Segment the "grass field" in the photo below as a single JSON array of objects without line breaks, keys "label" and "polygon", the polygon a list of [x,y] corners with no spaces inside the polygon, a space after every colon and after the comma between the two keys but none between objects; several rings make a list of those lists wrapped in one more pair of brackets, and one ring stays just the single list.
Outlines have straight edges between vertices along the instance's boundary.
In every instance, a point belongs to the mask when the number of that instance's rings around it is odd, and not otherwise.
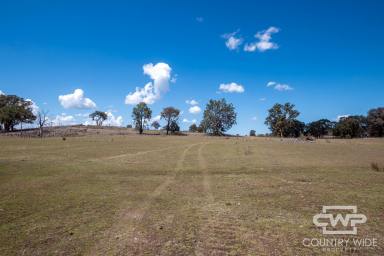
[{"label": "grass field", "polygon": [[303,247],[302,240],[306,237],[323,237],[319,229],[312,224],[312,217],[321,211],[322,205],[356,205],[359,211],[368,217],[367,223],[358,227],[359,237],[376,237],[380,243],[375,250],[360,251],[358,255],[384,255],[384,172],[373,171],[370,166],[373,161],[384,167],[384,139],[346,140],[321,140],[311,143],[265,138],[220,138],[197,136],[174,137],[129,135],[125,136],[92,136],[67,138],[64,142],[61,138],[29,139],[0,137],[0,255],[304,255],[323,254],[319,249]]}]

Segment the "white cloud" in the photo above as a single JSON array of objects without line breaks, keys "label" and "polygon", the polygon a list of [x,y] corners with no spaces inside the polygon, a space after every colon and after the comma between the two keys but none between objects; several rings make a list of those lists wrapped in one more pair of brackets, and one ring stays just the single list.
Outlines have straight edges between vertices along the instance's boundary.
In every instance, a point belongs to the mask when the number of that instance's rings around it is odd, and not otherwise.
[{"label": "white cloud", "polygon": [[69,109],[67,108],[87,109],[95,108],[96,106],[95,102],[94,102],[90,99],[84,97],[84,91],[81,89],[76,89],[72,94],[62,95],[61,94],[58,98],[60,103],[64,108]]},{"label": "white cloud", "polygon": [[157,100],[161,98],[162,94],[166,93],[169,89],[169,84],[171,77],[171,69],[169,65],[165,63],[158,63],[154,65],[150,63],[144,65],[143,68],[144,74],[149,76],[153,81],[149,82],[142,88],[136,87],[135,91],[128,94],[125,99],[125,104],[134,105],[139,103],[144,102],[148,104],[153,104]]},{"label": "white cloud", "polygon": [[196,21],[200,23],[202,23],[204,20],[204,18],[202,17],[196,17]]},{"label": "white cloud", "polygon": [[106,112],[108,117],[108,118],[103,124],[103,125],[110,126],[122,126],[123,124],[123,118],[120,114],[120,116],[115,116],[112,112],[108,111]]},{"label": "white cloud", "polygon": [[0,90],[0,95],[5,95],[5,93]]},{"label": "white cloud", "polygon": [[221,91],[227,93],[243,93],[244,91],[244,87],[241,85],[233,82],[231,83],[224,84],[220,84],[219,89]]},{"label": "white cloud", "polygon": [[255,116],[251,118],[251,120],[256,121],[257,121],[257,116]]},{"label": "white cloud", "polygon": [[235,50],[243,43],[243,39],[241,37],[237,37],[236,35],[238,32],[239,31],[235,31],[235,32],[222,35],[222,37],[226,39],[225,43],[226,47],[230,50]]},{"label": "white cloud", "polygon": [[194,105],[198,105],[198,102],[196,100],[192,99],[193,100],[188,100],[184,101],[187,103],[185,104]]},{"label": "white cloud", "polygon": [[74,125],[75,123],[75,119],[72,115],[68,115],[64,113],[60,114],[62,115],[55,115],[57,116],[53,119],[48,121],[53,123],[53,125],[57,126],[70,125]]},{"label": "white cloud", "polygon": [[37,106],[35,102],[30,99],[26,99],[26,101],[28,101],[32,103],[31,107],[32,111],[33,114],[36,115],[37,115],[39,111],[39,107]]},{"label": "white cloud", "polygon": [[259,97],[259,101],[266,101],[266,98],[264,97],[260,98]]},{"label": "white cloud", "polygon": [[151,119],[150,123],[154,122],[155,121],[159,122],[161,119],[161,115],[157,115]]},{"label": "white cloud", "polygon": [[[110,110],[106,111],[108,112],[104,112],[107,114],[107,118],[103,123],[102,125],[105,126],[119,126],[119,127],[123,125],[123,118],[120,114],[120,116],[115,116],[112,112],[114,111]],[[85,118],[83,122],[81,122],[85,125],[96,125],[96,122],[89,118],[89,114],[77,114],[74,116]]]},{"label": "white cloud", "polygon": [[198,106],[193,106],[189,108],[189,113],[193,114],[197,114],[201,112],[201,108]]},{"label": "white cloud", "polygon": [[286,91],[293,90],[293,88],[287,84],[283,84],[272,81],[271,81],[267,83],[267,87],[272,87],[276,90],[281,91]]},{"label": "white cloud", "polygon": [[75,116],[80,117],[89,117],[90,114],[88,113],[77,113],[79,114],[75,114]]},{"label": "white cloud", "polygon": [[198,121],[195,119],[189,120],[185,118],[181,121],[184,123],[195,123]]},{"label": "white cloud", "polygon": [[279,29],[275,27],[270,27],[266,30],[260,31],[255,34],[255,39],[256,37],[259,41],[254,42],[245,44],[244,49],[244,51],[251,52],[253,52],[257,50],[261,52],[262,52],[273,49],[277,49],[278,47],[277,43],[271,42],[272,36],[272,34],[280,32],[279,31]]},{"label": "white cloud", "polygon": [[336,117],[336,121],[340,121],[340,119],[349,117],[351,115],[349,114],[345,114],[343,115],[339,115]]}]

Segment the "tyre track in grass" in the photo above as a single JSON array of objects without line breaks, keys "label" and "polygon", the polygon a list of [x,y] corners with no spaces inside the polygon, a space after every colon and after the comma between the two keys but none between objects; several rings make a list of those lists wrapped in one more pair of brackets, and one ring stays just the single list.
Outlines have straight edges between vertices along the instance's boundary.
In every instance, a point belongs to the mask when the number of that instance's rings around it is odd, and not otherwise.
[{"label": "tyre track in grass", "polygon": [[170,175],[167,176],[164,181],[149,194],[147,200],[140,205],[135,209],[130,208],[128,209],[123,209],[120,213],[115,223],[110,229],[106,231],[102,239],[97,242],[85,255],[133,255],[133,252],[122,253],[127,247],[127,245],[135,243],[136,233],[135,225],[138,225],[150,208],[156,198],[158,198],[174,180],[178,172],[183,169],[183,165],[186,156],[189,150],[196,145],[201,143],[195,143],[187,146],[183,151],[176,164],[175,168]]},{"label": "tyre track in grass", "polygon": [[231,209],[225,206],[224,202],[217,202],[212,193],[211,186],[211,182],[203,152],[205,146],[204,144],[199,147],[198,154],[198,161],[203,177],[202,182],[206,198],[205,203],[202,207],[202,219],[200,225],[201,225],[197,244],[195,248],[195,255],[199,256],[212,255],[239,255],[241,251],[242,243],[239,235],[242,233],[241,226],[239,221],[231,210]]}]

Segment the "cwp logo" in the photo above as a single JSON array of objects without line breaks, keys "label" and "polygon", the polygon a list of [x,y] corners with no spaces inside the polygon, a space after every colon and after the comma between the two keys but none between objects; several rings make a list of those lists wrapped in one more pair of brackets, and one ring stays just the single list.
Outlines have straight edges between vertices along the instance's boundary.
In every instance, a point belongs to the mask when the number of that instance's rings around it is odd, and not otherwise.
[{"label": "cwp logo", "polygon": [[[357,233],[357,229],[356,224],[361,224],[367,222],[367,217],[363,214],[357,214],[357,206],[323,206],[322,213],[316,214],[313,218],[313,223],[318,227],[322,227],[322,233],[324,234],[339,235],[343,235],[347,234],[356,235]],[[345,229],[337,230],[336,226],[340,223]],[[334,214],[338,211],[343,213]],[[348,211],[349,213],[344,213]]]}]

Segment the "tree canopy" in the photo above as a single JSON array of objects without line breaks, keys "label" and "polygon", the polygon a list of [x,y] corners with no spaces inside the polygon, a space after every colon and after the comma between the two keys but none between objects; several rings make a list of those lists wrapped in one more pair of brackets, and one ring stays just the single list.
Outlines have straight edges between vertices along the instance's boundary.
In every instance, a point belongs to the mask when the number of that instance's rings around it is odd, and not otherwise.
[{"label": "tree canopy", "polygon": [[305,130],[306,128],[306,133],[318,138],[322,137],[330,133],[334,126],[334,123],[327,119],[319,119],[321,120],[314,121],[307,124]]},{"label": "tree canopy", "polygon": [[158,130],[160,127],[160,123],[157,121],[153,121],[151,125],[154,129]]},{"label": "tree canopy", "polygon": [[177,124],[178,118],[179,118],[180,110],[177,109],[173,107],[165,107],[161,113],[161,118],[165,119],[166,123],[165,127],[167,134],[168,135],[171,130],[171,124],[173,124],[175,126],[174,122],[175,123]]},{"label": "tree canopy", "polygon": [[367,119],[365,116],[350,116],[342,118],[339,121],[336,125],[333,132],[333,135],[338,136],[345,138],[345,137],[350,138],[363,137],[367,136],[367,130],[368,126]]},{"label": "tree canopy", "polygon": [[151,118],[152,114],[152,112],[150,108],[148,107],[146,103],[142,102],[141,102],[134,107],[132,113],[132,117],[135,123],[135,127],[138,129],[140,134],[142,134],[144,129],[144,127]]},{"label": "tree canopy", "polygon": [[371,109],[368,113],[367,119],[368,127],[368,132],[370,136],[375,137],[383,137],[384,135],[384,107],[380,107],[375,109]]},{"label": "tree canopy", "polygon": [[269,128],[274,136],[278,136],[282,137],[296,135],[299,131],[300,133],[302,128],[302,123],[295,119],[300,115],[300,111],[295,110],[295,105],[290,103],[285,103],[284,105],[276,103],[272,108],[268,110],[268,115],[266,119],[265,124],[269,126]]},{"label": "tree canopy", "polygon": [[95,121],[97,126],[102,126],[103,123],[106,119],[107,121],[108,116],[106,112],[98,111],[96,111],[92,113],[88,116],[94,121]]},{"label": "tree canopy", "polygon": [[0,95],[0,127],[6,131],[13,131],[15,126],[21,123],[32,123],[37,119],[33,112],[32,108],[33,102],[29,100],[24,99],[15,95]]},{"label": "tree canopy", "polygon": [[198,128],[196,124],[194,123],[190,125],[189,128],[189,132],[197,132],[198,130]]},{"label": "tree canopy", "polygon": [[200,125],[202,130],[211,134],[216,135],[221,135],[228,130],[234,125],[236,124],[236,119],[237,115],[234,108],[233,104],[229,103],[228,104],[224,98],[219,100],[210,100],[206,106],[204,113],[203,119]]}]

